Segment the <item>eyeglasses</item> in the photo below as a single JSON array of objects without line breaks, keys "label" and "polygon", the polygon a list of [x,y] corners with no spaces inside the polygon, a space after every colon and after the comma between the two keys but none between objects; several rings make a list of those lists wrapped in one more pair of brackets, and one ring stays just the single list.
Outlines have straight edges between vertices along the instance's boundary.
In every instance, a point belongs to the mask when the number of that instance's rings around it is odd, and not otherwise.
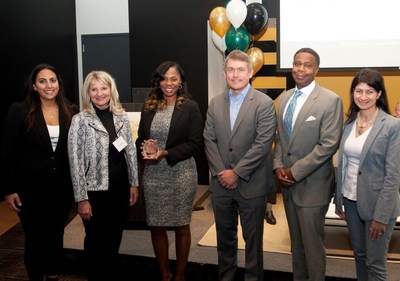
[{"label": "eyeglasses", "polygon": [[293,62],[293,67],[298,68],[302,67],[303,65],[304,67],[304,68],[308,70],[313,68],[314,66],[314,64],[310,63],[303,63],[298,61],[294,61],[296,62]]}]

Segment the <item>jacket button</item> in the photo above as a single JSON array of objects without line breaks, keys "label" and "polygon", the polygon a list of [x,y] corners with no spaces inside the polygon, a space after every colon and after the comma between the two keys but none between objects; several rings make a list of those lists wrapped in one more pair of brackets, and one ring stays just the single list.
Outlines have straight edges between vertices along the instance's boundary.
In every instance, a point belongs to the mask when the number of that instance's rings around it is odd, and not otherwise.
[{"label": "jacket button", "polygon": [[229,148],[230,153],[232,151],[234,150],[231,148]]},{"label": "jacket button", "polygon": [[359,170],[358,175],[361,175],[363,173],[360,171]]},{"label": "jacket button", "polygon": [[51,159],[49,160],[55,160],[55,157],[53,156],[49,158]]}]

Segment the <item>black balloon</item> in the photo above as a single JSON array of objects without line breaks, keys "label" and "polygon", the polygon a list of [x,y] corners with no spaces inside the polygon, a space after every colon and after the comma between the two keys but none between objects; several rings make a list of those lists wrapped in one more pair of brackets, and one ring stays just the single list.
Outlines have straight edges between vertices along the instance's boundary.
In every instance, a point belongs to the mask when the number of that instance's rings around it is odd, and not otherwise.
[{"label": "black balloon", "polygon": [[247,7],[247,15],[245,20],[244,23],[243,23],[247,30],[251,35],[256,35],[263,31],[266,26],[267,26],[268,20],[268,13],[265,7],[263,6],[259,3],[250,3]]}]

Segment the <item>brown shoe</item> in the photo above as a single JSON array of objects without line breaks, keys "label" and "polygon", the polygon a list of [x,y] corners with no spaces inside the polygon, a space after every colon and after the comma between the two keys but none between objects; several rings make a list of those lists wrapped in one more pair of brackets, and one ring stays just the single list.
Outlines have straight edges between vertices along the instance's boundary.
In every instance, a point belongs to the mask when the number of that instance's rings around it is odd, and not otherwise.
[{"label": "brown shoe", "polygon": [[266,222],[272,225],[275,225],[276,223],[276,217],[275,219],[274,215],[272,211],[267,211],[265,215],[265,218]]}]

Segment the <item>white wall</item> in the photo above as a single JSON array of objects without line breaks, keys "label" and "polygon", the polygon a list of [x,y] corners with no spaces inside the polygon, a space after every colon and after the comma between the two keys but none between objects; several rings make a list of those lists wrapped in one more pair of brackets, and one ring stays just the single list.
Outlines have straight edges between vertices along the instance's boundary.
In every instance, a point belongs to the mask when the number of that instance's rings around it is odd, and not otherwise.
[{"label": "white wall", "polygon": [[224,61],[224,55],[214,44],[211,37],[211,33],[212,31],[209,24],[209,21],[207,21],[208,29],[208,102],[215,96],[221,93],[227,89],[226,83],[223,71]]},{"label": "white wall", "polygon": [[83,82],[82,49],[81,36],[91,34],[102,34],[125,33],[129,33],[129,19],[128,0],[75,0],[76,8],[77,42],[78,64],[79,86],[81,90]]}]

